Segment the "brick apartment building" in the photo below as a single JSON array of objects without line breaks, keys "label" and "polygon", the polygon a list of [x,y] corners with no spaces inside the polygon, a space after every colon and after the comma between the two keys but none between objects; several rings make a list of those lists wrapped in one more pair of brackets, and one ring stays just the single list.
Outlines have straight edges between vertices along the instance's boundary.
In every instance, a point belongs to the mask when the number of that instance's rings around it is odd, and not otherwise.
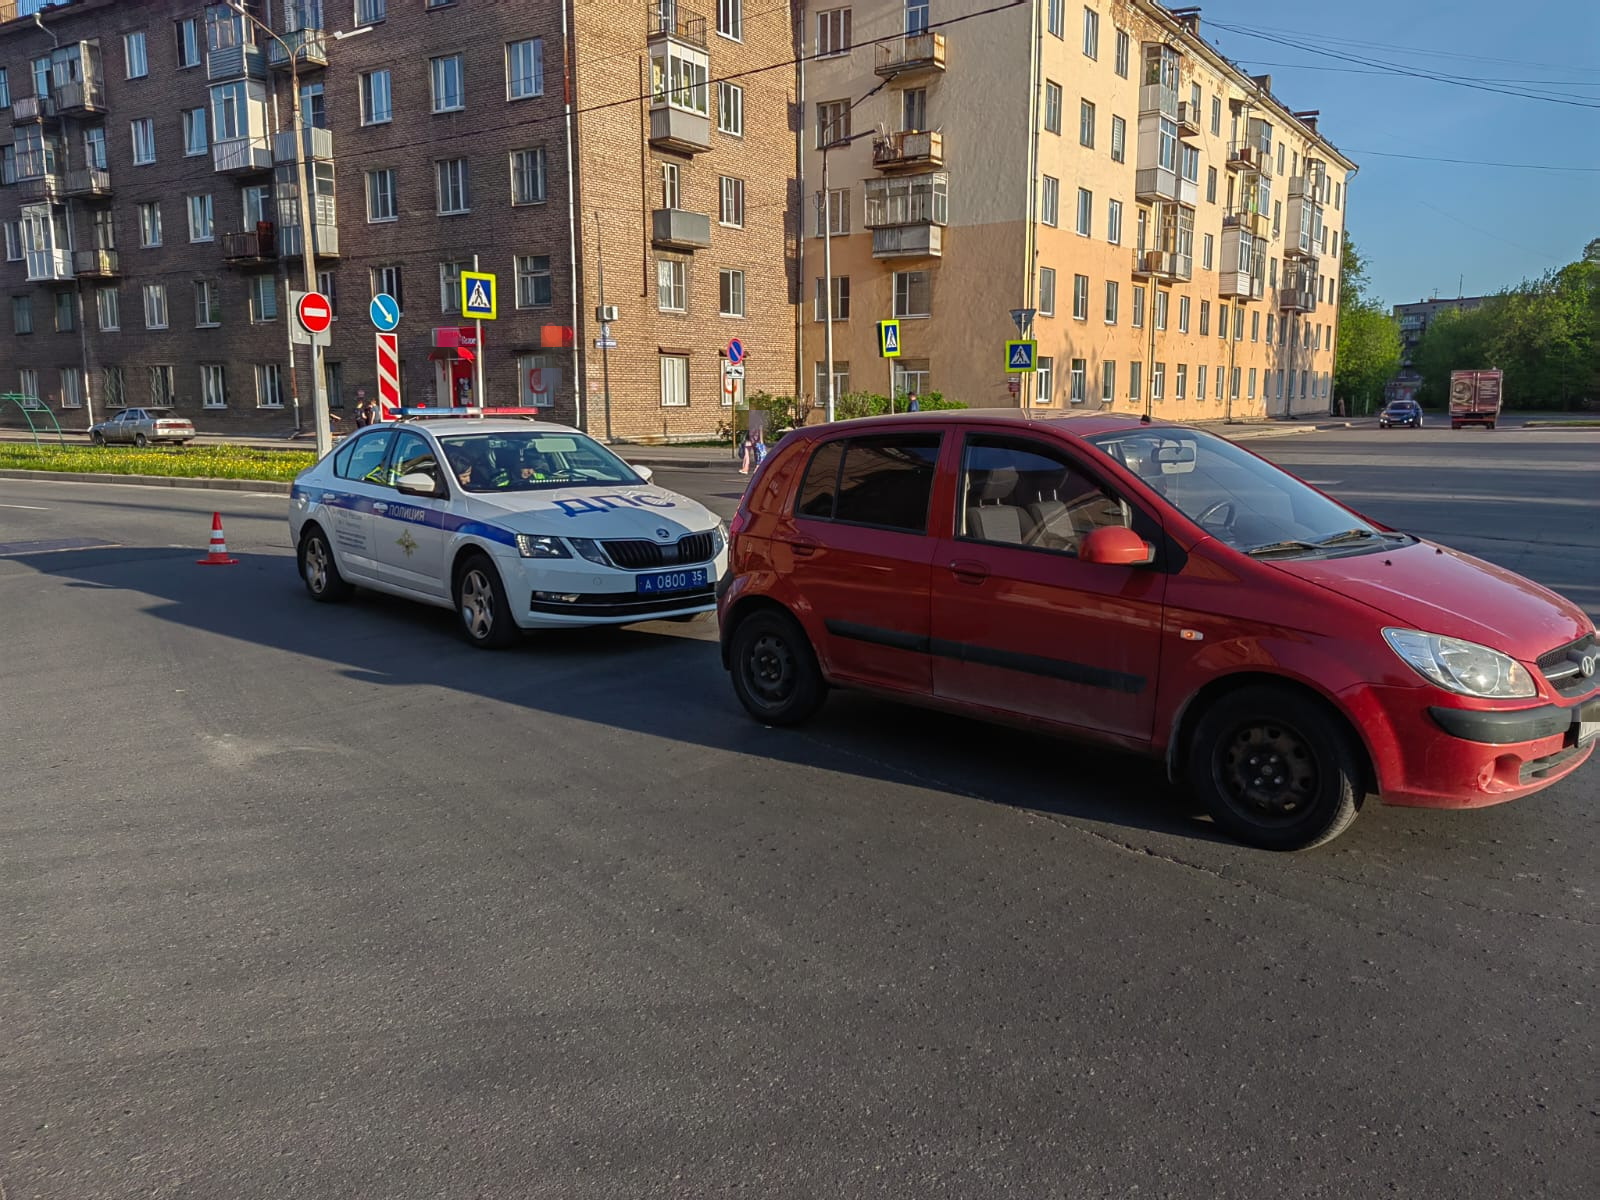
[{"label": "brick apartment building", "polygon": [[[336,309],[325,387],[343,429],[358,396],[378,393],[369,300],[379,290],[400,299],[401,380],[406,404],[445,404],[474,398],[474,348],[460,330],[458,273],[474,264],[499,276],[499,319],[484,325],[485,403],[548,407],[551,416],[621,440],[711,433],[731,408],[720,356],[733,336],[750,348],[743,387],[783,393],[795,389],[794,73],[786,65],[794,41],[788,11],[719,0],[707,15],[645,0],[274,0],[243,6],[278,36],[268,35],[227,5],[168,0],[74,0],[46,6],[0,2],[3,288],[12,333],[0,355],[0,389],[36,397],[73,430],[121,405],[170,404],[205,432],[272,433],[313,426],[307,350],[291,344],[288,292],[304,287],[290,59],[300,83],[316,277]],[[600,350],[602,254],[607,327],[615,349]]]}]

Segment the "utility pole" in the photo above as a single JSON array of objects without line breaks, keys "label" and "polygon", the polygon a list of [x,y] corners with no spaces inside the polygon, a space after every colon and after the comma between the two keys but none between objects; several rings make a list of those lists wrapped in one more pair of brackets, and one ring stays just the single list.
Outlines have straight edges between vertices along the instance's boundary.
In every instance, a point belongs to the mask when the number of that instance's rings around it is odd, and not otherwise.
[{"label": "utility pole", "polygon": [[824,264],[823,290],[824,294],[826,419],[830,424],[836,418],[835,374],[831,253],[831,195],[828,151],[831,143],[826,141],[821,146],[822,169]]},{"label": "utility pole", "polygon": [[[601,344],[605,433],[607,444],[613,439],[611,395],[609,376],[609,323],[600,321],[600,340]],[[594,213],[596,231],[598,296],[599,306],[603,313],[606,307],[605,302],[603,258],[603,245],[599,210]]]}]

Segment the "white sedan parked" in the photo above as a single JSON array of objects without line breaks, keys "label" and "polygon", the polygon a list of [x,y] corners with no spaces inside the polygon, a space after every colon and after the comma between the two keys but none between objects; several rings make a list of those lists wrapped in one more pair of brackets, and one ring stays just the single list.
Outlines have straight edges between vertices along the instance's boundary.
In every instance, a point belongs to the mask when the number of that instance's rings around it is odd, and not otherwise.
[{"label": "white sedan parked", "polygon": [[301,577],[314,601],[343,600],[356,584],[457,611],[466,637],[475,645],[494,648],[512,643],[521,629],[627,623],[660,618],[688,619],[715,608],[715,586],[727,566],[727,531],[715,515],[691,499],[651,485],[649,469],[631,467],[599,443],[572,428],[528,421],[440,418],[379,425],[359,431],[295,480],[288,514]]}]

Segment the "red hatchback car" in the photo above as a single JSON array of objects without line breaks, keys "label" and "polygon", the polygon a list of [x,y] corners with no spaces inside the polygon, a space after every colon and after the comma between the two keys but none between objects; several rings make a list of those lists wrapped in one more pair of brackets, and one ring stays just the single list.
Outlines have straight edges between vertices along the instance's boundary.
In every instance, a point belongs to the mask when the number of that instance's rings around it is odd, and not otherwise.
[{"label": "red hatchback car", "polygon": [[989,719],[1030,724],[1160,756],[1235,837],[1269,849],[1306,849],[1338,836],[1370,793],[1394,804],[1464,809],[1520,798],[1560,780],[1590,757],[1600,730],[1600,647],[1592,621],[1571,602],[1509,571],[1371,522],[1238,445],[1198,430],[1106,414],[1034,419],[1013,412],[917,413],[808,428],[786,436],[751,481],[732,527],[732,565],[719,599],[723,659],[745,709],[766,725],[798,724],[817,710],[829,685],[862,689]]}]

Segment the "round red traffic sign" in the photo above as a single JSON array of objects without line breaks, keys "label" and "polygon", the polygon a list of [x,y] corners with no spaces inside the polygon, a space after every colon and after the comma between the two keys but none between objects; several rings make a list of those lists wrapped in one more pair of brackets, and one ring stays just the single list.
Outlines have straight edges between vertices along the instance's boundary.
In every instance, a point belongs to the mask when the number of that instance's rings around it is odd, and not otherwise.
[{"label": "round red traffic sign", "polygon": [[331,304],[326,297],[319,293],[311,292],[302,295],[297,305],[297,318],[304,329],[313,334],[323,333],[329,328],[332,318]]}]

